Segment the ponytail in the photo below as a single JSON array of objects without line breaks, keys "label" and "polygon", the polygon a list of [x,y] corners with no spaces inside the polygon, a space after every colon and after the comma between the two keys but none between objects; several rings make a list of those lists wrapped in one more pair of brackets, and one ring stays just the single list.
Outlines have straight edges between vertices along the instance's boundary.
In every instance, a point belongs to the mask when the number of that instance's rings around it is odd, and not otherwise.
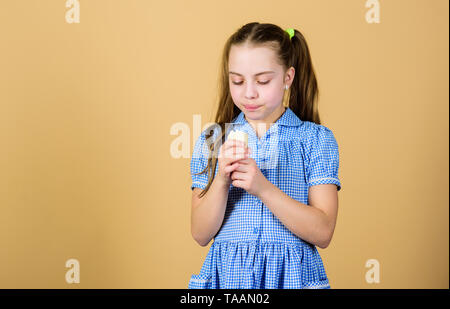
[{"label": "ponytail", "polygon": [[289,104],[289,106],[300,119],[304,121],[310,121],[320,125],[320,120],[317,103],[318,95],[318,85],[311,58],[308,46],[304,37],[299,31],[295,30],[295,34],[291,40],[291,51],[290,64],[295,68],[295,74],[293,82],[291,86]]}]

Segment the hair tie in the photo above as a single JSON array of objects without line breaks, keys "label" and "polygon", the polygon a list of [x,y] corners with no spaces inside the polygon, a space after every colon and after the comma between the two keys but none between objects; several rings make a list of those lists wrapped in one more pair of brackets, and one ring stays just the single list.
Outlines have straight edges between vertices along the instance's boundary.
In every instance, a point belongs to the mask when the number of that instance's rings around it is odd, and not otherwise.
[{"label": "hair tie", "polygon": [[291,41],[292,38],[295,34],[295,30],[293,28],[289,28],[285,30],[289,35]]}]

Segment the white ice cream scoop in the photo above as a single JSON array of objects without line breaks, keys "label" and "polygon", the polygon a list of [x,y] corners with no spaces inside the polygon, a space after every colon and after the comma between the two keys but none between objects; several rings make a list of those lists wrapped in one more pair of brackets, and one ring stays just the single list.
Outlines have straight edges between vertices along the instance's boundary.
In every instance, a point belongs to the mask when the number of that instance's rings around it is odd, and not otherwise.
[{"label": "white ice cream scoop", "polygon": [[228,139],[232,139],[244,142],[246,147],[248,147],[248,134],[245,132],[237,130],[235,132],[234,130],[230,132],[228,136]]}]

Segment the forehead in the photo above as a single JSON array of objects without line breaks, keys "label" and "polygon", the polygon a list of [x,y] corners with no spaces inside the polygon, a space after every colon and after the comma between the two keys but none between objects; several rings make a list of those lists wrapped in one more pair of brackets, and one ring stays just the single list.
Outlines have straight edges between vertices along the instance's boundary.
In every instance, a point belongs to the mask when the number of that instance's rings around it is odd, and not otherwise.
[{"label": "forehead", "polygon": [[257,73],[264,71],[278,71],[282,68],[277,62],[276,54],[273,50],[267,47],[259,46],[261,47],[251,47],[247,45],[241,46],[233,45],[230,50],[229,58],[228,63],[228,67],[229,71],[236,72],[243,75],[252,76]]}]

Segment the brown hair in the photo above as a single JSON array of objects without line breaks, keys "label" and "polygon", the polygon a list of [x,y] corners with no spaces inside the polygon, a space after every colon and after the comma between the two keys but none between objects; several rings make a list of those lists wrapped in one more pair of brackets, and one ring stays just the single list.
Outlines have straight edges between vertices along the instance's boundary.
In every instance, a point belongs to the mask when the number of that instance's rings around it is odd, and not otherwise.
[{"label": "brown hair", "polygon": [[218,86],[219,94],[218,107],[215,118],[215,123],[206,130],[206,140],[209,140],[214,133],[213,126],[220,126],[221,130],[221,136],[217,138],[214,142],[208,145],[209,149],[208,163],[204,170],[197,174],[202,174],[209,170],[208,184],[199,196],[203,197],[209,189],[212,183],[218,161],[217,156],[220,146],[224,143],[226,131],[225,126],[226,123],[231,123],[235,117],[239,115],[241,111],[233,102],[230,94],[229,83],[228,61],[230,50],[233,45],[249,44],[252,46],[266,46],[273,49],[278,57],[278,61],[286,70],[292,66],[295,70],[295,74],[293,82],[290,88],[290,92],[288,104],[290,109],[303,121],[310,121],[320,125],[320,120],[316,100],[318,97],[318,87],[308,47],[304,36],[296,29],[295,34],[290,40],[289,34],[278,26],[273,24],[253,22],[243,26],[234,33],[227,41],[223,49],[221,72]]}]

